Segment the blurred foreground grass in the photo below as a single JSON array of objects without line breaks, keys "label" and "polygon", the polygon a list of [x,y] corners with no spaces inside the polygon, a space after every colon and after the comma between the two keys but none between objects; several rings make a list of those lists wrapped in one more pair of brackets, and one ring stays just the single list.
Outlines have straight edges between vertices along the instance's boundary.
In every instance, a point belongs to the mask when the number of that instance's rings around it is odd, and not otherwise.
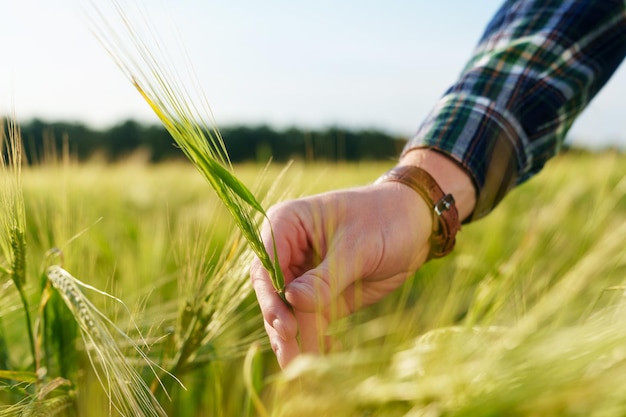
[{"label": "blurred foreground grass", "polygon": [[[117,165],[57,163],[23,170],[22,177],[26,215],[27,269],[26,287],[33,316],[37,316],[42,292],[41,276],[46,252],[59,247],[64,268],[82,281],[124,300],[150,346],[143,348],[154,361],[181,378],[186,390],[162,376],[172,399],[155,390],[169,416],[257,415],[243,377],[248,374],[269,415],[355,416],[359,415],[460,416],[507,415],[544,416],[621,416],[626,414],[626,389],[622,383],[626,367],[626,327],[622,326],[626,270],[626,156],[607,152],[599,155],[567,154],[553,159],[539,176],[517,189],[489,217],[463,228],[453,255],[428,264],[406,285],[382,303],[336,324],[332,331],[341,349],[322,358],[303,357],[282,374],[267,349],[260,317],[246,277],[250,256],[234,227],[200,175],[188,164],[145,165],[131,161]],[[369,183],[391,166],[391,162],[353,165],[294,164],[277,180],[283,167],[248,165],[235,166],[236,175],[265,199],[265,206],[278,200],[338,188]],[[43,370],[43,382],[59,376],[69,381],[72,406],[59,415],[109,415],[108,401],[89,367],[81,338],[69,326],[60,334],[49,328],[48,351],[63,352]],[[19,296],[6,276],[0,280],[0,370],[31,371],[33,367]],[[0,377],[0,405],[32,401],[36,384]],[[96,306],[132,336],[134,331],[123,308],[108,298],[85,292]],[[154,382],[133,352],[120,340],[130,362],[141,371],[149,384]],[[244,366],[245,351],[258,341],[265,350]],[[0,415],[16,415],[5,406]]]}]

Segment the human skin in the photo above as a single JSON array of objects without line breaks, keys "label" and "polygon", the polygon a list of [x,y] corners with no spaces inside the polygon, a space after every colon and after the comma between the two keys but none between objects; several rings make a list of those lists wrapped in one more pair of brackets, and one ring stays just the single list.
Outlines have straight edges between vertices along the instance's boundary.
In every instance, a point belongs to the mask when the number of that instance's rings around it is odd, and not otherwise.
[{"label": "human skin", "polygon": [[[272,285],[269,275],[257,258],[251,264],[251,279],[263,315],[265,328],[279,364],[283,368],[301,353],[319,353],[327,348],[331,342],[325,335],[329,323],[379,301],[404,283],[427,259],[433,216],[431,209],[419,194],[404,184],[393,182],[383,182],[356,188],[335,191],[280,203],[268,209],[268,219],[262,227],[262,238],[269,253],[273,256],[273,247],[269,225],[272,225],[279,262],[285,278],[285,296],[289,306],[281,299]],[[414,149],[404,155],[397,164],[418,166],[430,173],[444,191],[453,194],[461,220],[469,216],[475,205],[475,189],[468,173],[449,157],[429,149]]]}]

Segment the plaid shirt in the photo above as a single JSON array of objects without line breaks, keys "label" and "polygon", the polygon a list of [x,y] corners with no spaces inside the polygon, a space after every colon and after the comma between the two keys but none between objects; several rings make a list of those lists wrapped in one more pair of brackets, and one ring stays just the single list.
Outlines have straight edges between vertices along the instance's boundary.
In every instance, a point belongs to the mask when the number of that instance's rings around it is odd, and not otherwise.
[{"label": "plaid shirt", "polygon": [[456,83],[444,95],[407,145],[404,152],[417,147],[428,147],[444,153],[459,161],[472,176],[478,191],[476,207],[471,220],[482,217],[491,211],[510,189],[536,174],[550,158],[558,152],[566,134],[575,119],[611,76],[626,55],[626,0],[508,0],[489,23],[475,52]]}]

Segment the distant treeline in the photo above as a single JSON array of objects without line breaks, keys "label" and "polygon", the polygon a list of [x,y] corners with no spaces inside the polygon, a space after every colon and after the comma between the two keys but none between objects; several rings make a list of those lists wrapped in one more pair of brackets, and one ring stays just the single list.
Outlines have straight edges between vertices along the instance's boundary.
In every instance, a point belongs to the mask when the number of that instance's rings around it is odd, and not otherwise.
[{"label": "distant treeline", "polygon": [[[279,130],[266,126],[229,126],[220,130],[232,162],[256,161],[267,162],[271,156],[275,161],[285,161],[293,159],[323,161],[349,161],[387,159],[397,157],[407,139],[396,137],[377,130],[352,130],[335,127],[318,130],[308,130],[293,128]],[[103,157],[110,161],[117,161],[136,154],[144,155],[150,162],[160,162],[184,157],[165,128],[159,125],[146,125],[130,120],[124,122],[106,129],[97,130],[80,123],[55,122],[51,123],[35,119],[20,125],[26,154],[29,161],[35,162],[44,160],[52,155],[61,155],[65,146],[73,158],[84,161],[94,157]]]}]

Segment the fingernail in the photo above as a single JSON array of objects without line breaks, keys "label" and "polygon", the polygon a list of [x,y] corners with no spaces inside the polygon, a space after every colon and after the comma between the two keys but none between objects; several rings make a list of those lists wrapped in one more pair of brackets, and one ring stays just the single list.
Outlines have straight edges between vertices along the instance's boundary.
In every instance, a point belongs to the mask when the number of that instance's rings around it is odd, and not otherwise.
[{"label": "fingernail", "polygon": [[277,347],[274,351],[275,353],[275,355],[280,366],[282,367],[282,360],[280,348]]},{"label": "fingernail", "polygon": [[282,368],[282,356],[280,348],[276,341],[270,341],[271,347],[277,359],[277,361]]},{"label": "fingernail", "polygon": [[283,340],[287,340],[286,333],[281,321],[278,319],[274,319],[272,323],[272,326],[274,329]]}]

